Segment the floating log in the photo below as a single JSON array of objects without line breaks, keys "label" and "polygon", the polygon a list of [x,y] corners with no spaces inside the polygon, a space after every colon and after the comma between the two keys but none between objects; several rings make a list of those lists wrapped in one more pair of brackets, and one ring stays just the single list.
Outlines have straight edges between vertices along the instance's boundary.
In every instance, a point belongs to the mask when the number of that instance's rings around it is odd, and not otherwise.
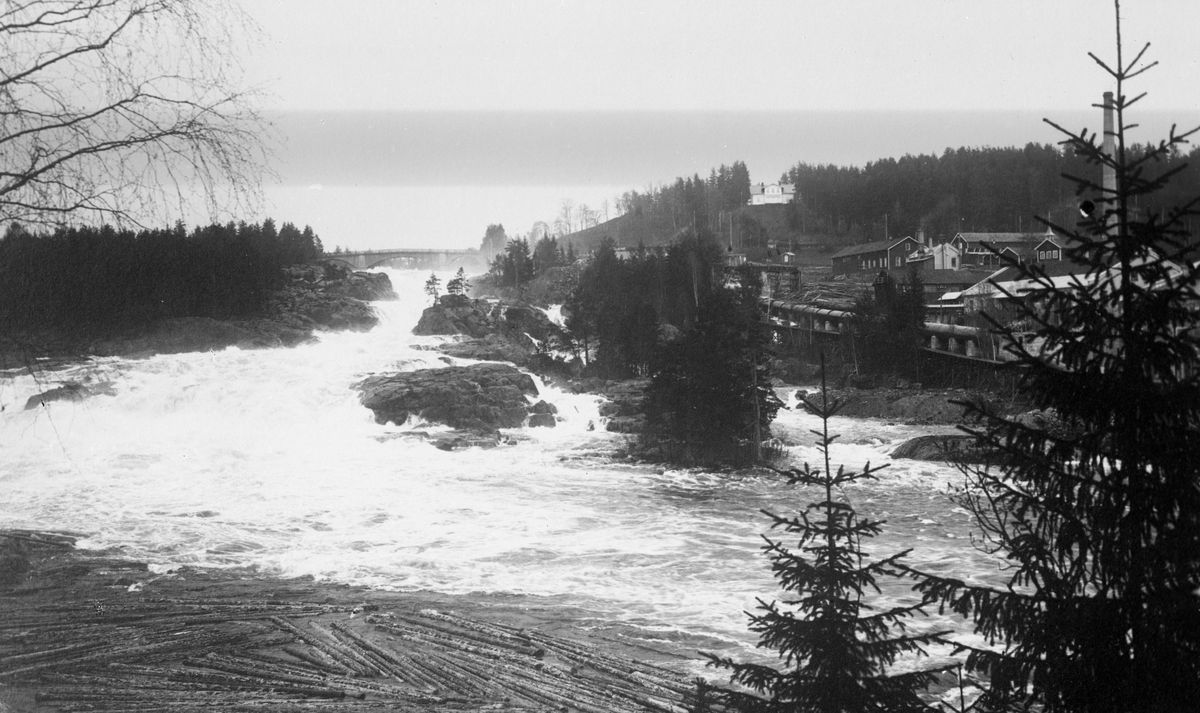
[{"label": "floating log", "polygon": [[318,585],[270,584],[273,598],[220,596],[224,592],[261,592],[264,588],[240,574],[226,582],[214,573],[147,579],[147,595],[137,595],[113,580],[112,571],[141,572],[140,566],[105,557],[88,560],[29,534],[31,552],[50,552],[32,566],[33,578],[0,595],[0,686],[61,712],[180,711],[204,707],[229,711],[294,710],[298,711],[421,710],[431,713],[491,709],[514,713],[567,709],[581,713],[680,713],[690,684],[672,670],[622,657],[584,643],[426,608],[376,612],[372,605],[311,601]]}]

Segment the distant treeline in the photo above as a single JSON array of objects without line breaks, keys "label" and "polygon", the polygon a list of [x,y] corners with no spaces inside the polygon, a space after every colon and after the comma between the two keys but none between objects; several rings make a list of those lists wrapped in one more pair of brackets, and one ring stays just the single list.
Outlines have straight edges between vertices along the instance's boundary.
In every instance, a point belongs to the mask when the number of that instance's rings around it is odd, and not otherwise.
[{"label": "distant treeline", "polygon": [[671,236],[685,228],[719,230],[721,214],[745,206],[750,199],[751,182],[746,163],[736,160],[731,167],[723,165],[710,171],[710,175],[704,180],[697,174],[689,178],[677,178],[673,183],[652,188],[644,192],[634,190],[628,191],[616,200],[618,212],[642,218],[654,224],[659,235]]},{"label": "distant treeline", "polygon": [[[1038,218],[1047,219],[1071,231],[1079,220],[1077,188],[1065,175],[1098,181],[1097,170],[1071,151],[1055,145],[1030,143],[1023,147],[946,149],[941,155],[926,154],[880,159],[861,167],[800,163],[782,174],[779,182],[795,184],[798,199],[785,205],[744,209],[750,197],[751,179],[743,161],[712,170],[706,180],[696,175],[643,191],[629,191],[616,200],[621,222],[602,224],[569,237],[585,253],[605,235],[614,236],[622,246],[668,244],[685,228],[711,231],[727,241],[732,231],[737,246],[766,246],[769,240],[816,241],[835,246],[913,235],[922,227],[928,237],[949,239],[957,232],[1039,232],[1045,228]],[[1132,206],[1136,211],[1147,213],[1185,204],[1200,193],[1200,167],[1180,171],[1151,204]],[[1162,175],[1198,162],[1200,146],[1185,155],[1177,152],[1153,166]],[[1146,145],[1127,149],[1131,161],[1146,153]],[[1193,218],[1186,226],[1193,235],[1200,234],[1200,219]]]},{"label": "distant treeline", "polygon": [[[858,243],[892,236],[916,235],[921,226],[932,239],[940,235],[949,238],[959,231],[990,232],[1035,232],[1044,228],[1034,219],[1035,215],[1072,229],[1078,219],[1076,185],[1063,178],[1064,174],[1099,181],[1098,169],[1073,152],[1054,145],[1029,143],[1024,147],[946,149],[941,156],[930,154],[882,159],[857,167],[799,163],[783,175],[782,181],[795,184],[800,199],[788,209],[788,226],[806,235],[827,235],[842,243]],[[1139,210],[1155,212],[1166,206],[1183,205],[1200,193],[1200,172],[1194,168],[1180,173],[1155,199],[1157,204],[1134,206]],[[1155,167],[1165,174],[1200,158],[1200,146],[1185,155],[1176,153]],[[1132,159],[1144,154],[1147,147],[1137,145],[1128,150]]]},{"label": "distant treeline", "polygon": [[181,222],[171,229],[133,231],[102,227],[61,228],[51,233],[30,233],[17,223],[10,224],[0,243],[0,324],[10,329],[65,328],[88,331],[170,317],[201,316],[218,318],[253,315],[264,309],[269,292],[281,284],[283,265],[307,262],[322,253],[321,241],[307,225],[302,231],[289,222],[278,229],[269,218],[260,225],[243,223],[197,227],[189,233]]},{"label": "distant treeline", "polygon": [[[517,288],[544,274],[550,269],[572,264],[577,260],[573,246],[568,245],[566,251],[554,236],[544,236],[535,242],[531,250],[530,240],[523,238],[508,240],[504,235],[503,226],[489,226],[489,236],[495,234],[508,241],[504,245],[503,251],[498,253],[489,266],[489,273],[499,286]],[[484,248],[486,253],[488,249],[488,238],[485,238]],[[493,228],[498,228],[498,233],[494,233]]]}]

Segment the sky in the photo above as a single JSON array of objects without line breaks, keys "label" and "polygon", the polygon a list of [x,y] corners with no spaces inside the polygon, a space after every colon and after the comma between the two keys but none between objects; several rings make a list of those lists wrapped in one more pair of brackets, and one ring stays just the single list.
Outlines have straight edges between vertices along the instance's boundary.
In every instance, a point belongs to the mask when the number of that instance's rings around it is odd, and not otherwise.
[{"label": "sky", "polygon": [[[280,183],[267,191],[276,208],[321,216],[319,230],[346,230],[344,243],[391,241],[394,229],[444,243],[476,244],[489,221],[525,230],[537,219],[552,220],[563,197],[594,205],[621,193],[744,159],[755,181],[773,181],[797,161],[849,163],[960,146],[1009,145],[1059,139],[1041,120],[1048,115],[1075,129],[1100,124],[1090,106],[1114,84],[1087,52],[1115,62],[1113,6],[1104,0],[859,2],[645,0],[480,2],[381,0],[243,0],[243,6],[261,28],[244,63],[248,81],[262,88],[282,139],[278,152]],[[1160,62],[1132,87],[1148,93],[1141,116],[1151,139],[1171,122],[1200,118],[1200,46],[1195,40],[1200,4],[1194,0],[1127,0],[1121,7],[1127,59],[1149,40],[1148,58]],[[432,202],[424,213],[409,201]]]}]

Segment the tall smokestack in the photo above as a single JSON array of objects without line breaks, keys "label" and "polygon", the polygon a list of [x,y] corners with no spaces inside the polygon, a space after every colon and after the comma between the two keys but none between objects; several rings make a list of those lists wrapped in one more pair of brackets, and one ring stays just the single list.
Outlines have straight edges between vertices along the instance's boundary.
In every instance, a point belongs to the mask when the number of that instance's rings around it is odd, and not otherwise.
[{"label": "tall smokestack", "polygon": [[[1114,101],[1113,93],[1109,91],[1104,93],[1103,110],[1103,153],[1111,160],[1115,154]],[[1103,196],[1104,205],[1111,207],[1115,206],[1116,180],[1116,171],[1114,167],[1106,164],[1103,168],[1102,176]]]}]

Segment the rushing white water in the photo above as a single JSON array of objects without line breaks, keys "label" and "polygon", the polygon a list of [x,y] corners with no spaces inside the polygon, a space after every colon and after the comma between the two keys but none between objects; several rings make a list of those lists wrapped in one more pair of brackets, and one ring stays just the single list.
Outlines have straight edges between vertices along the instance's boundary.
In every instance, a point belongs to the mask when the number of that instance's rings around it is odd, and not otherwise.
[{"label": "rushing white water", "polygon": [[[401,300],[376,304],[383,322],[369,333],[323,333],[319,342],[290,349],[196,353],[137,360],[103,359],[51,373],[0,380],[0,527],[62,529],[86,533],[84,547],[119,548],[128,556],[157,565],[255,566],[266,572],[399,589],[430,589],[448,593],[505,593],[563,607],[627,636],[664,640],[688,649],[728,650],[753,645],[742,611],[779,594],[759,547],[767,521],[758,510],[795,511],[808,500],[774,476],[707,473],[620,464],[605,457],[623,438],[588,426],[599,422],[597,397],[566,394],[544,387],[541,396],[556,404],[564,421],[554,429],[524,429],[516,446],[443,452],[411,432],[438,429],[431,425],[379,426],[350,385],[371,372],[439,367],[455,361],[425,349],[443,338],[412,336],[410,331],[428,300],[421,292],[424,273],[389,272]],[[896,461],[871,483],[848,492],[861,512],[888,520],[884,534],[868,547],[877,556],[912,547],[911,562],[958,577],[993,579],[997,566],[969,546],[970,518],[946,497],[946,487],[960,478],[952,468],[916,461]],[[843,435],[833,453],[835,463],[881,462],[898,442],[932,429],[838,417],[830,426]],[[808,431],[819,422],[797,410],[784,410],[773,427],[797,463],[818,458]],[[28,397],[66,380],[109,383],[113,393],[22,411]],[[889,600],[906,596],[908,584],[891,584],[883,594]],[[950,622],[934,618],[917,625],[918,630]],[[780,392],[794,404],[794,388]]]}]

